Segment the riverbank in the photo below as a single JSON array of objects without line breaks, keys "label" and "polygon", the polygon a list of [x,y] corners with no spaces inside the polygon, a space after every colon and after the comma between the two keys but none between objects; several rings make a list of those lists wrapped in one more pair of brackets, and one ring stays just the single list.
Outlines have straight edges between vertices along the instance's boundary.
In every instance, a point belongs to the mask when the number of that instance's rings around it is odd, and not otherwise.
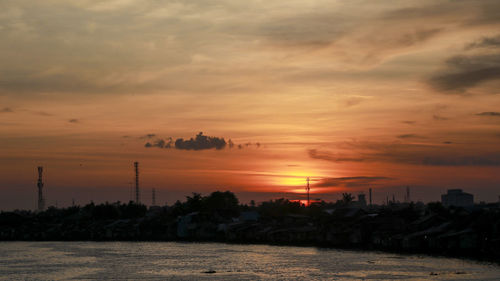
[{"label": "riverbank", "polygon": [[276,200],[254,207],[231,204],[231,209],[219,202],[189,205],[189,201],[171,206],[147,208],[133,203],[125,204],[116,203],[59,209],[54,208],[38,213],[26,211],[0,212],[0,240],[7,241],[191,241],[222,242],[226,243],[312,246],[329,248],[434,255],[500,262],[500,210],[497,205],[475,207],[470,209],[456,208],[445,208],[437,204],[394,204],[386,206],[363,207],[346,204],[326,204],[306,207],[284,200]]}]

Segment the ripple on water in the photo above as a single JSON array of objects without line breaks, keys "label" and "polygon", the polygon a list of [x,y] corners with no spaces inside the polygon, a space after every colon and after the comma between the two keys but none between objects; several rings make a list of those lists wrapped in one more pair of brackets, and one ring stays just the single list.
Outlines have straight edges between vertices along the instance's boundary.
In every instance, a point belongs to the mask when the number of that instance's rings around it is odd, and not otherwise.
[{"label": "ripple on water", "polygon": [[312,247],[291,247],[256,245],[233,245],[214,243],[189,243],[159,242],[145,243],[123,242],[2,242],[0,246],[1,257],[0,262],[0,280],[42,279],[47,280],[86,279],[90,280],[113,279],[168,280],[283,280],[297,279],[318,280],[332,279],[341,280],[420,280],[424,279],[441,280],[499,280],[500,268],[494,265],[456,259],[418,256],[406,256],[382,253],[320,249]]}]

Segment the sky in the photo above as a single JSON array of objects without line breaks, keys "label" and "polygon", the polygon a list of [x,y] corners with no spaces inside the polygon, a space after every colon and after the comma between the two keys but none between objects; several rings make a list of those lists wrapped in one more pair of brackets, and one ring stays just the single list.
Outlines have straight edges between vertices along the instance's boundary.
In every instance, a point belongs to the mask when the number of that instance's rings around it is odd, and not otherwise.
[{"label": "sky", "polygon": [[[393,195],[402,202],[406,186],[410,186],[412,200],[437,201],[447,189],[460,188],[475,195],[475,201],[498,202],[500,193],[500,3],[496,0],[405,0],[399,1],[353,0],[348,1],[202,0],[190,1],[118,0],[45,1],[5,0],[0,2],[0,209],[36,209],[37,166],[43,166],[47,205],[69,206],[74,198],[76,203],[130,201],[134,175],[133,162],[139,161],[141,201],[150,205],[152,188],[156,189],[158,203],[172,204],[193,192],[207,194],[216,190],[231,190],[244,204],[253,199],[258,202],[275,198],[300,199],[305,197],[306,176],[311,178],[311,198],[335,202],[344,191],[356,195],[373,188],[374,203],[381,203]],[[208,142],[196,143],[196,135],[211,137]]]}]

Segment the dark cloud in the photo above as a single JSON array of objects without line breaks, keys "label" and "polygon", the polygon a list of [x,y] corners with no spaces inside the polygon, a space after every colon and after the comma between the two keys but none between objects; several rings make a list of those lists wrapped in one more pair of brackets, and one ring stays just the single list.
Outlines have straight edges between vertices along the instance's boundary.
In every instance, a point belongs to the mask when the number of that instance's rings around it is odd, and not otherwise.
[{"label": "dark cloud", "polygon": [[354,143],[344,144],[344,149],[348,149],[351,155],[355,156],[346,157],[339,153],[334,153],[327,151],[319,151],[315,149],[308,150],[309,156],[314,159],[319,159],[334,162],[356,162],[360,161],[371,162],[385,162],[417,165],[438,166],[500,166],[500,150],[492,148],[486,149],[479,147],[464,147],[459,149],[454,146],[443,146],[443,144],[409,144],[396,142],[394,143],[378,143],[368,142],[362,143],[352,142]]},{"label": "dark cloud", "polygon": [[195,138],[191,138],[187,140],[180,138],[175,141],[175,148],[182,150],[201,150],[210,149],[214,148],[218,150],[225,148],[227,143],[224,138],[205,136],[201,131]]},{"label": "dark cloud", "polygon": [[81,122],[77,119],[71,119],[67,121],[70,123],[77,123]]},{"label": "dark cloud", "polygon": [[174,146],[173,139],[170,137],[166,139],[158,139],[153,142],[154,143],[148,142],[144,145],[147,148],[153,147],[164,148],[168,148],[166,149],[173,148]]},{"label": "dark cloud", "polygon": [[453,142],[449,141],[444,141],[443,144],[453,144]]},{"label": "dark cloud", "polygon": [[338,154],[334,154],[327,152],[319,151],[315,149],[309,149],[308,151],[309,157],[313,158],[314,159],[319,159],[334,162],[358,162],[366,160],[362,158],[351,157],[344,155]]},{"label": "dark cloud", "polygon": [[427,156],[423,159],[422,164],[426,165],[435,166],[500,166],[500,153],[495,155],[481,155],[459,156]]},{"label": "dark cloud", "polygon": [[[240,144],[236,145],[230,138],[226,143],[225,139],[220,137],[206,136],[201,132],[192,138],[185,140],[182,138],[178,138],[174,141],[172,137],[164,139],[157,139],[153,142],[149,141],[143,145],[147,148],[157,147],[158,148],[164,148],[168,149],[173,148],[181,150],[200,150],[213,149],[220,150],[226,148],[232,149],[233,147],[237,147],[239,149],[247,148],[253,146],[258,148],[262,145],[258,142],[254,143],[248,142],[244,144]],[[157,135],[152,134],[147,135],[148,136],[153,137]]]},{"label": "dark cloud", "polygon": [[469,50],[479,48],[499,48],[500,46],[500,35],[496,35],[498,36],[490,37],[484,37],[474,42],[467,44],[466,48],[464,49]]},{"label": "dark cloud", "polygon": [[393,179],[386,177],[380,177],[359,176],[355,177],[350,177],[328,178],[319,179],[318,183],[314,184],[315,187],[357,187],[371,185],[380,184],[378,183]]},{"label": "dark cloud", "polygon": [[409,125],[413,125],[417,122],[413,121],[403,121],[401,122]]},{"label": "dark cloud", "polygon": [[14,111],[9,107],[5,107],[1,109],[0,112],[1,113],[11,113]]},{"label": "dark cloud", "polygon": [[403,135],[398,135],[397,138],[405,139],[412,138],[425,138],[425,137],[414,134],[401,134]]},{"label": "dark cloud", "polygon": [[468,52],[464,55],[458,55],[448,58],[445,62],[445,67],[440,71],[434,74],[428,81],[430,85],[439,91],[453,93],[464,93],[469,89],[487,82],[500,80],[500,35],[492,37],[484,37],[476,41],[470,43],[466,45],[465,50],[468,51],[480,48],[489,48],[494,50],[494,53],[482,54],[472,53]]},{"label": "dark cloud", "polygon": [[483,55],[460,55],[449,58],[445,63],[445,68],[428,79],[428,82],[431,86],[439,91],[450,93],[465,93],[468,89],[479,85],[486,82],[500,80],[500,53],[495,54]]},{"label": "dark cloud", "polygon": [[482,113],[478,113],[475,115],[480,116],[487,116],[500,117],[500,112],[480,112]]}]

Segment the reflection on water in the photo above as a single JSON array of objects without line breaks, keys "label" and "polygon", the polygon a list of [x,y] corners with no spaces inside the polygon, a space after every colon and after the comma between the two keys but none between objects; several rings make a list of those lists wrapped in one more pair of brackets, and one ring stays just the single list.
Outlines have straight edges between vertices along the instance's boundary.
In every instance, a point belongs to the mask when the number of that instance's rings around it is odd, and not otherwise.
[{"label": "reflection on water", "polygon": [[306,247],[288,247],[257,245],[231,245],[215,243],[189,243],[159,242],[155,243],[113,242],[1,242],[0,247],[0,280],[37,280],[100,279],[165,280],[287,280],[291,279],[324,280],[330,279],[341,280],[381,280],[394,279],[417,280],[429,279],[434,280],[500,280],[500,267],[495,265],[454,259],[416,256],[401,256],[392,254],[344,251]]}]

